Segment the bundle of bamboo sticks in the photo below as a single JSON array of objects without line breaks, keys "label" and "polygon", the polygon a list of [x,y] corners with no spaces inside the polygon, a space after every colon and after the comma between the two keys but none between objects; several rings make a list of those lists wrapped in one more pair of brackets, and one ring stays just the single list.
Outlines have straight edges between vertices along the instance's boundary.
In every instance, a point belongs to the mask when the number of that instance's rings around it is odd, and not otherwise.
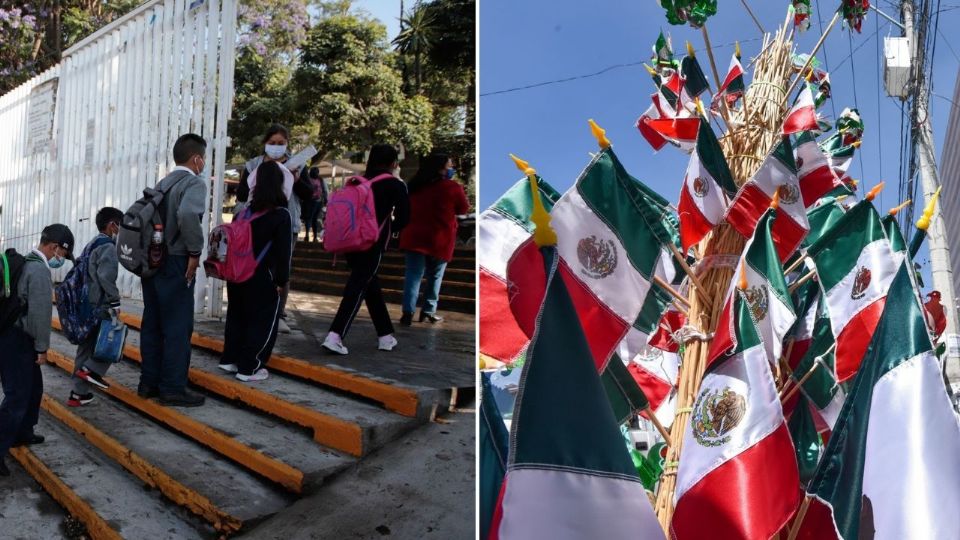
[{"label": "bundle of bamboo sticks", "polygon": [[[788,31],[789,26],[786,22],[771,39],[769,34],[765,36],[760,55],[756,60],[752,82],[747,89],[742,108],[729,110],[727,118],[728,133],[719,139],[728,163],[738,187],[748,181],[759,168],[764,158],[780,139],[781,127],[787,108],[786,92],[791,83],[793,43]],[[668,534],[673,512],[677,469],[680,460],[684,435],[707,363],[710,341],[695,340],[687,344],[679,373],[676,415],[671,430],[672,445],[668,449],[664,471],[657,494],[655,509],[661,525]],[[734,267],[716,265],[699,276],[711,302],[705,303],[691,286],[689,295],[689,322],[711,332],[715,330],[734,271]],[[746,240],[725,222],[719,226],[701,242],[698,251],[704,258],[716,255],[740,255]]]}]

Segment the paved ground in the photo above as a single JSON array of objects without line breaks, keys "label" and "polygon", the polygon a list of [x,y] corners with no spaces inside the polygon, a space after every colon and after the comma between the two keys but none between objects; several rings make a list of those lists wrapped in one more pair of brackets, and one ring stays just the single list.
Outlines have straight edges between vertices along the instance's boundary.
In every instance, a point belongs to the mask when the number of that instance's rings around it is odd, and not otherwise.
[{"label": "paved ground", "polygon": [[374,539],[392,538],[405,539],[433,538],[447,540],[475,538],[475,412],[472,408],[441,418],[442,423],[432,423],[422,427],[400,441],[380,450],[337,478],[317,494],[300,500],[241,538],[253,540]]}]

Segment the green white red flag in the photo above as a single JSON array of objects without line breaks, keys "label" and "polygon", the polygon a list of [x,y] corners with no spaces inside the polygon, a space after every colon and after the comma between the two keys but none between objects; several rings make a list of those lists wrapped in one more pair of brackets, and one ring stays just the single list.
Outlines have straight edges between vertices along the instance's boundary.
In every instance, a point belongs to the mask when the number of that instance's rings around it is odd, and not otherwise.
[{"label": "green white red flag", "polygon": [[544,248],[542,252],[546,268],[546,296],[537,317],[537,327],[524,365],[511,427],[508,466],[491,526],[489,540],[527,540],[533,538],[571,539],[600,537],[662,539],[664,535],[622,438],[619,427],[605,396],[585,334],[580,326],[577,309],[560,274],[560,259],[555,248]]},{"label": "green white red flag", "polygon": [[[524,350],[529,340],[527,334],[520,328],[510,309],[510,295],[507,277],[507,263],[519,246],[529,239],[534,226],[530,219],[533,205],[530,183],[526,178],[515,184],[489,208],[481,213],[479,220],[479,244],[482,248],[477,251],[480,274],[480,354],[504,363],[512,363]],[[538,183],[541,200],[548,212],[561,194],[541,179]]]},{"label": "green white red flag", "polygon": [[809,229],[805,209],[798,182],[795,161],[789,138],[784,137],[773,149],[750,180],[742,186],[739,192],[731,203],[725,219],[728,223],[742,235],[748,238],[752,236],[760,218],[770,206],[775,193],[779,195],[777,218],[773,225],[772,235],[782,262],[788,259],[801,243]]},{"label": "green white red flag", "polygon": [[811,132],[806,131],[799,134],[795,142],[795,160],[798,171],[799,184],[805,206],[809,208],[818,200],[837,188],[843,185],[840,179],[834,171],[830,163]]},{"label": "green white red flag", "polygon": [[803,84],[797,100],[795,104],[787,114],[784,120],[782,131],[782,135],[788,135],[805,131],[814,131],[819,129],[813,95],[808,84]]},{"label": "green white red flag", "polygon": [[909,275],[911,269],[901,263],[890,286],[880,325],[850,391],[816,472],[806,489],[811,501],[798,537],[805,540],[874,538],[882,539],[957,538],[960,526],[960,427],[946,392],[940,370]]},{"label": "green white red flag", "polygon": [[736,101],[742,97],[745,91],[744,75],[744,71],[737,55],[735,53],[731,58],[727,73],[717,93],[711,101],[711,108],[717,108],[720,101],[725,101],[728,106],[732,106]]},{"label": "green white red flag", "polygon": [[691,154],[680,195],[678,207],[682,253],[686,253],[691,246],[697,243],[718,224],[722,221],[727,208],[728,200],[736,195],[737,189],[719,143],[708,122],[701,121],[696,146]]},{"label": "green white red flag", "polygon": [[855,375],[879,322],[889,286],[905,254],[893,252],[884,232],[879,216],[870,201],[866,200],[858,203],[846,212],[835,225],[808,248],[807,254],[813,261],[831,320],[832,330],[836,340],[836,369],[838,381],[844,382]]},{"label": "green white red flag", "polygon": [[[710,538],[717,539],[769,538],[782,529],[796,509],[801,497],[796,457],[771,370],[769,346],[762,337],[768,328],[776,328],[787,321],[779,318],[793,313],[788,300],[779,298],[774,283],[783,279],[781,267],[777,275],[761,275],[753,265],[772,271],[771,266],[779,267],[771,232],[774,214],[771,210],[763,216],[735,279],[739,283],[728,298],[725,332],[731,332],[724,339],[733,346],[725,349],[722,359],[717,358],[707,367],[684,438],[683,450],[677,475],[676,504],[671,526],[674,538],[678,540]],[[711,354],[722,331],[718,328]]]}]

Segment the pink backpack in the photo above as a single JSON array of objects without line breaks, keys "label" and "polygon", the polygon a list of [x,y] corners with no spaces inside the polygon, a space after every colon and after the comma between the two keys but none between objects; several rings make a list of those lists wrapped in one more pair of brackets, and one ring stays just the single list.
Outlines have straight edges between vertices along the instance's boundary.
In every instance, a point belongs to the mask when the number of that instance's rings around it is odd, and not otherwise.
[{"label": "pink backpack", "polygon": [[349,177],[342,189],[329,196],[324,223],[324,249],[335,254],[358,252],[368,250],[377,242],[381,230],[389,222],[389,218],[381,225],[377,220],[372,184],[383,179],[392,178],[391,174],[382,174],[368,180],[360,176]]},{"label": "pink backpack", "polygon": [[208,256],[204,262],[204,266],[207,276],[235,283],[242,283],[252,278],[258,265],[271,247],[272,241],[267,244],[258,256],[254,257],[251,222],[267,213],[263,211],[255,214],[248,208],[236,217],[233,222],[216,226],[209,235]]}]

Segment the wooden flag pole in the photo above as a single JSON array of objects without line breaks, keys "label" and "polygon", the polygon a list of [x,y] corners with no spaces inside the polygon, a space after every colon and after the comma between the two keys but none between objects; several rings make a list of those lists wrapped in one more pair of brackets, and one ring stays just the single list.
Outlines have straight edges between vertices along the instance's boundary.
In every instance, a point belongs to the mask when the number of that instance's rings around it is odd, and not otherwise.
[{"label": "wooden flag pole", "polygon": [[791,386],[787,385],[781,390],[781,403],[786,403],[802,386],[814,373],[818,366],[822,365],[822,361],[819,356],[814,362],[814,364],[804,375],[801,379]]},{"label": "wooden flag pole", "polygon": [[654,275],[653,278],[653,282],[668,292],[672,296],[682,305],[689,309],[691,304],[688,300],[684,297],[669,284],[664,281],[663,279],[658,276]]},{"label": "wooden flag pole", "polygon": [[648,418],[653,424],[663,438],[667,446],[672,446],[672,441],[669,433],[656,416],[653,410],[649,406],[641,411],[647,412]]},{"label": "wooden flag pole", "polygon": [[816,274],[816,270],[812,270],[800,278],[795,282],[788,287],[788,292],[792,294],[795,290],[808,281],[813,278]]},{"label": "wooden flag pole", "polygon": [[838,9],[816,44],[803,67],[794,79],[788,88],[785,94],[785,99],[789,101],[789,97],[800,81],[805,79],[804,74],[811,65],[815,55],[823,44],[827,36],[840,17],[840,10]]},{"label": "wooden flag pole", "polygon": [[741,2],[748,13],[753,20],[757,27],[760,31],[762,35],[766,33],[761,24],[745,0],[741,0]]},{"label": "wooden flag pole", "polygon": [[690,278],[692,284],[697,290],[700,295],[702,300],[709,306],[711,302],[709,296],[705,287],[692,269],[688,264],[680,251],[672,242],[668,242],[667,244],[673,255],[689,278]]},{"label": "wooden flag pole", "polygon": [[784,270],[784,276],[788,275],[794,271],[803,264],[807,257],[806,252],[800,251],[801,256],[798,260],[791,264],[788,268]]},{"label": "wooden flag pole", "polygon": [[800,530],[800,528],[807,512],[811,501],[811,497],[805,496],[797,515],[790,529],[787,540],[795,540]]}]

